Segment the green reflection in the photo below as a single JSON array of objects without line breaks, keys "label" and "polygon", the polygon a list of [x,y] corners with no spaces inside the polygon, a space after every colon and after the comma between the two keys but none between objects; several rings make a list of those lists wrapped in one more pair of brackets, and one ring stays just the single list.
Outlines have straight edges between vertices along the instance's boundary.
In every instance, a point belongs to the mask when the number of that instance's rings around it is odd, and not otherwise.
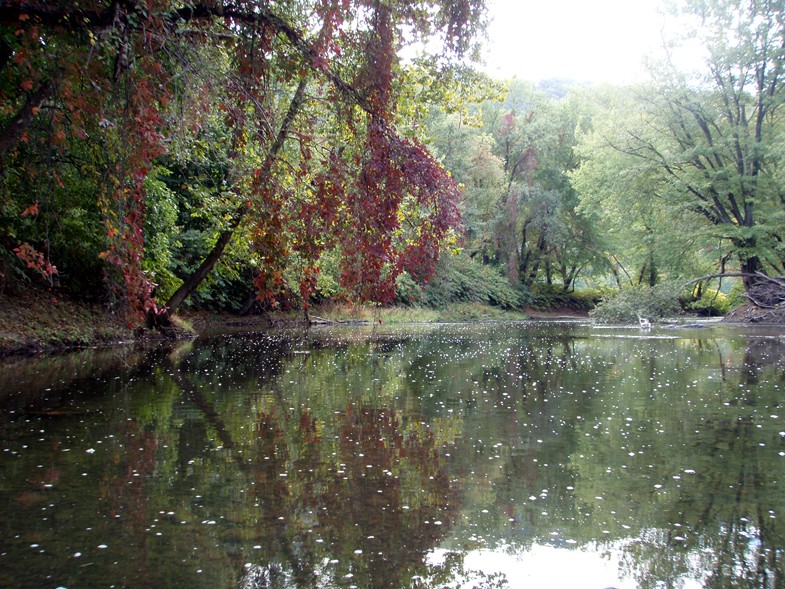
[{"label": "green reflection", "polygon": [[[785,380],[785,342],[779,334],[724,328],[656,330],[642,337],[636,330],[596,329],[589,325],[520,323],[417,327],[408,329],[324,329],[303,333],[240,334],[207,338],[172,346],[19,361],[3,366],[5,383],[25,383],[3,397],[0,464],[0,587],[10,587],[138,587],[516,587],[515,565],[548,547],[552,554],[608,554],[619,566],[612,583],[632,586],[778,587],[784,577],[781,484],[785,462],[785,409],[779,408]],[[481,554],[505,557],[505,571]]]}]

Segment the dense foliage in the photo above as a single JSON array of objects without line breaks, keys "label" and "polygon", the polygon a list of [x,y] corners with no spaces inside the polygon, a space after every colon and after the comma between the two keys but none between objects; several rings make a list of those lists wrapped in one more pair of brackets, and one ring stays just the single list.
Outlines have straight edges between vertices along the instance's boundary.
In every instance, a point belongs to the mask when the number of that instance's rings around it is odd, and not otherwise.
[{"label": "dense foliage", "polygon": [[[638,312],[658,316],[678,311],[679,303],[688,310],[713,314],[727,309],[727,292],[739,278],[751,299],[764,277],[785,273],[785,193],[782,189],[781,113],[785,31],[780,4],[764,0],[748,1],[681,1],[672,18],[695,27],[687,33],[703,47],[705,60],[700,70],[687,74],[678,69],[670,58],[651,64],[651,82],[630,87],[594,87],[552,83],[535,87],[514,80],[504,97],[478,101],[459,112],[433,111],[430,122],[434,149],[464,187],[465,254],[504,271],[512,285],[530,291],[614,286],[623,291],[596,313],[611,320],[632,321]],[[709,277],[683,292],[677,287],[701,276]],[[671,50],[682,40],[669,38]],[[675,285],[660,293],[662,282]]]},{"label": "dense foliage", "polygon": [[[260,300],[276,304],[286,289],[284,273],[296,267],[296,293],[306,303],[316,288],[322,255],[329,251],[340,260],[339,282],[347,295],[384,302],[392,299],[396,277],[404,270],[422,281],[432,274],[442,242],[458,224],[458,186],[419,141],[400,102],[398,49],[405,43],[439,34],[444,51],[430,63],[434,70],[448,68],[449,60],[469,53],[483,21],[481,0],[259,2],[255,1],[187,3],[159,0],[92,2],[1,2],[0,12],[0,137],[4,281],[29,271],[76,293],[111,293],[124,310],[154,317],[170,314],[210,276],[224,292],[229,283],[253,284]],[[229,257],[218,279],[211,271]]]},{"label": "dense foliage", "polygon": [[612,296],[603,300],[590,314],[599,321],[605,323],[633,323],[644,317],[650,321],[662,318],[670,319],[683,313],[678,301],[678,287],[668,283],[662,283],[652,287],[645,286],[620,290]]},{"label": "dense foliage", "polygon": [[[508,308],[553,306],[586,311],[607,288],[630,289],[608,305],[630,308],[618,318],[629,320],[661,283],[692,284],[690,290],[671,293],[685,308],[713,314],[726,308],[732,281],[738,279],[753,300],[763,277],[785,274],[785,193],[782,189],[782,117],[785,32],[780,4],[766,0],[681,0],[673,13],[704,50],[704,66],[688,75],[667,59],[652,64],[650,83],[624,87],[581,86],[566,82],[501,84],[465,66],[485,19],[483,0],[332,0],[201,2],[92,0],[88,3],[0,1],[0,289],[29,279],[163,322],[185,302],[238,312],[282,306],[307,308],[310,302],[340,298],[439,306],[454,302],[477,302]],[[439,53],[402,61],[401,48],[436,36]]]}]

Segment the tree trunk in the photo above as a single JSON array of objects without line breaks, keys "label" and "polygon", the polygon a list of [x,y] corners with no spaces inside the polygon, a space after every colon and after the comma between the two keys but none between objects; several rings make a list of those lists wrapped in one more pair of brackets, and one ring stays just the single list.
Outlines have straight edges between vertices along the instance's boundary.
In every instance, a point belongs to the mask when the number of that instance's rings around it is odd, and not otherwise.
[{"label": "tree trunk", "polygon": [[530,268],[528,275],[524,277],[526,287],[527,286],[531,286],[536,281],[541,262],[542,262],[547,248],[547,244],[544,231],[543,231],[538,240],[536,252],[536,256]]},{"label": "tree trunk", "polygon": [[166,303],[167,314],[171,317],[190,294],[195,291],[202,282],[209,274],[213,269],[225,250],[233,235],[240,223],[247,213],[246,207],[242,207],[236,214],[229,228],[221,233],[216,243],[211,251],[205,258],[196,270],[189,276],[185,280],[182,284]]},{"label": "tree trunk", "polygon": [[[574,291],[575,290],[573,285],[575,280],[576,280],[579,269],[575,264],[568,268],[566,264],[562,263],[561,266],[561,272],[563,284],[563,290],[566,292]],[[618,282],[618,275],[617,280]]]},{"label": "tree trunk", "polygon": [[761,271],[761,266],[759,258],[756,256],[747,257],[740,253],[740,266],[745,292],[749,292],[752,287],[761,280],[755,274]]}]

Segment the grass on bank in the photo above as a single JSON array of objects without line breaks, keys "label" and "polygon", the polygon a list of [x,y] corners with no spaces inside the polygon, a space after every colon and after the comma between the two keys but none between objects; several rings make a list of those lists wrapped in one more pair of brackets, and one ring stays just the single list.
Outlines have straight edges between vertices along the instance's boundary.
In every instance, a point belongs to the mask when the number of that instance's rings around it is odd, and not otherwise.
[{"label": "grass on bank", "polygon": [[64,300],[47,292],[31,289],[17,293],[0,295],[0,355],[89,346],[109,342],[132,339],[132,333],[127,327],[114,319],[99,305],[92,305]]},{"label": "grass on bank", "polygon": [[324,305],[311,311],[312,318],[320,318],[328,321],[343,322],[360,321],[373,323],[392,324],[417,323],[456,322],[494,320],[522,320],[528,318],[523,312],[503,310],[497,307],[476,303],[454,303],[439,309],[415,306],[377,307],[366,305],[334,304]]}]

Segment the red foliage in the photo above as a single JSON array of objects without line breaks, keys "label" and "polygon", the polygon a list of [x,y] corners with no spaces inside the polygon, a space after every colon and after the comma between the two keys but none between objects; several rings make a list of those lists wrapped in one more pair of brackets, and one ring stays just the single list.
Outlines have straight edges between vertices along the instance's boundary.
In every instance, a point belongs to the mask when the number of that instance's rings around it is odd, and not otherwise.
[{"label": "red foliage", "polygon": [[44,254],[38,251],[28,243],[23,243],[13,250],[17,257],[25,263],[28,269],[33,269],[45,279],[51,287],[53,281],[53,277],[58,273],[57,269],[48,259]]},{"label": "red foliage", "polygon": [[[358,169],[332,152],[313,181],[313,198],[299,200],[288,218],[281,218],[280,224],[289,228],[292,235],[292,248],[306,264],[301,278],[300,293],[304,301],[315,291],[319,257],[325,251],[338,245],[343,256],[340,280],[345,289],[360,299],[387,303],[393,300],[397,275],[405,270],[421,281],[427,280],[434,272],[442,240],[450,230],[460,223],[458,185],[420,142],[400,137],[389,120],[393,107],[392,84],[395,47],[392,9],[387,4],[371,3],[374,34],[365,47],[366,61],[355,82],[356,87],[364,90],[363,96],[369,109],[363,149],[364,157],[357,160]],[[343,121],[356,135],[360,135],[351,117]],[[266,277],[257,287],[271,284]],[[401,219],[406,219],[408,226],[401,228]],[[340,27],[336,21],[324,27]],[[304,154],[306,162],[311,154]]]},{"label": "red foliage", "polygon": [[165,152],[164,136],[161,131],[163,121],[161,110],[169,98],[169,86],[166,82],[167,74],[157,58],[153,33],[166,27],[154,10],[149,10],[145,13],[144,33],[133,38],[132,50],[136,56],[134,67],[122,72],[122,82],[131,89],[125,101],[117,104],[112,112],[102,112],[102,120],[122,121],[122,144],[119,149],[114,181],[108,185],[109,192],[105,195],[104,208],[108,247],[101,257],[118,268],[122,277],[120,299],[124,301],[127,312],[138,317],[145,316],[151,311],[158,312],[157,304],[152,295],[155,286],[144,272],[142,265],[145,249],[143,230],[145,215],[145,192],[143,183],[156,158]]},{"label": "red foliage", "polygon": [[[212,35],[232,37],[235,69],[220,92],[225,121],[234,138],[233,150],[278,143],[273,122],[281,88],[313,73],[323,100],[333,105],[335,121],[357,140],[344,160],[343,146],[318,159],[310,153],[318,125],[286,133],[300,142],[300,176],[310,184],[295,196],[276,183],[273,162],[267,160],[255,175],[240,182],[247,189],[239,218],[252,211],[254,245],[262,265],[255,282],[261,298],[273,300],[283,285],[283,272],[293,252],[302,262],[300,293],[305,301],[315,291],[320,256],[337,247],[345,259],[341,280],[346,289],[364,299],[385,302],[393,298],[396,277],[405,270],[424,281],[433,273],[442,239],[460,221],[457,206],[459,195],[456,184],[421,143],[400,136],[393,127],[396,37],[403,24],[426,34],[437,27],[447,34],[452,50],[462,47],[483,0],[434,0],[423,3],[390,3],[377,0],[317,0],[304,28],[319,22],[321,29],[310,35],[271,11],[270,3],[248,0],[226,3],[183,3],[170,0],[148,0],[144,2],[83,2],[77,11],[68,3],[23,3],[17,21],[3,23],[16,39],[12,67],[6,63],[5,84],[0,86],[0,116],[11,117],[19,112],[25,96],[54,85],[59,108],[50,110],[53,130],[49,138],[54,148],[65,150],[70,142],[100,138],[108,148],[106,169],[99,173],[104,190],[99,200],[108,244],[101,257],[117,270],[114,287],[130,313],[157,311],[152,284],[143,271],[145,206],[144,179],[166,149],[162,112],[180,80],[170,78],[169,68],[182,21],[213,43]],[[46,265],[34,250],[20,246],[18,256],[49,277],[57,270]],[[44,42],[45,31],[69,38],[75,53],[59,55],[56,48],[70,45]],[[7,100],[7,88],[17,88],[14,100]],[[51,54],[59,60],[56,65],[46,62]],[[35,204],[23,214],[36,215]]]},{"label": "red foliage", "polygon": [[37,216],[39,211],[39,201],[37,201],[28,207],[23,211],[19,214],[24,217],[27,216]]},{"label": "red foliage", "polygon": [[[353,226],[343,237],[343,246],[350,259],[344,267],[342,283],[364,299],[387,303],[394,297],[396,277],[405,269],[416,279],[423,281],[431,277],[438,259],[440,243],[450,230],[460,223],[458,204],[460,195],[457,184],[421,143],[400,137],[378,118],[370,122],[367,146],[368,156],[359,179],[348,196],[349,206],[352,210]],[[410,216],[409,221],[419,223],[409,228],[408,243],[394,237],[401,232],[401,216],[416,206],[419,217]]]}]

